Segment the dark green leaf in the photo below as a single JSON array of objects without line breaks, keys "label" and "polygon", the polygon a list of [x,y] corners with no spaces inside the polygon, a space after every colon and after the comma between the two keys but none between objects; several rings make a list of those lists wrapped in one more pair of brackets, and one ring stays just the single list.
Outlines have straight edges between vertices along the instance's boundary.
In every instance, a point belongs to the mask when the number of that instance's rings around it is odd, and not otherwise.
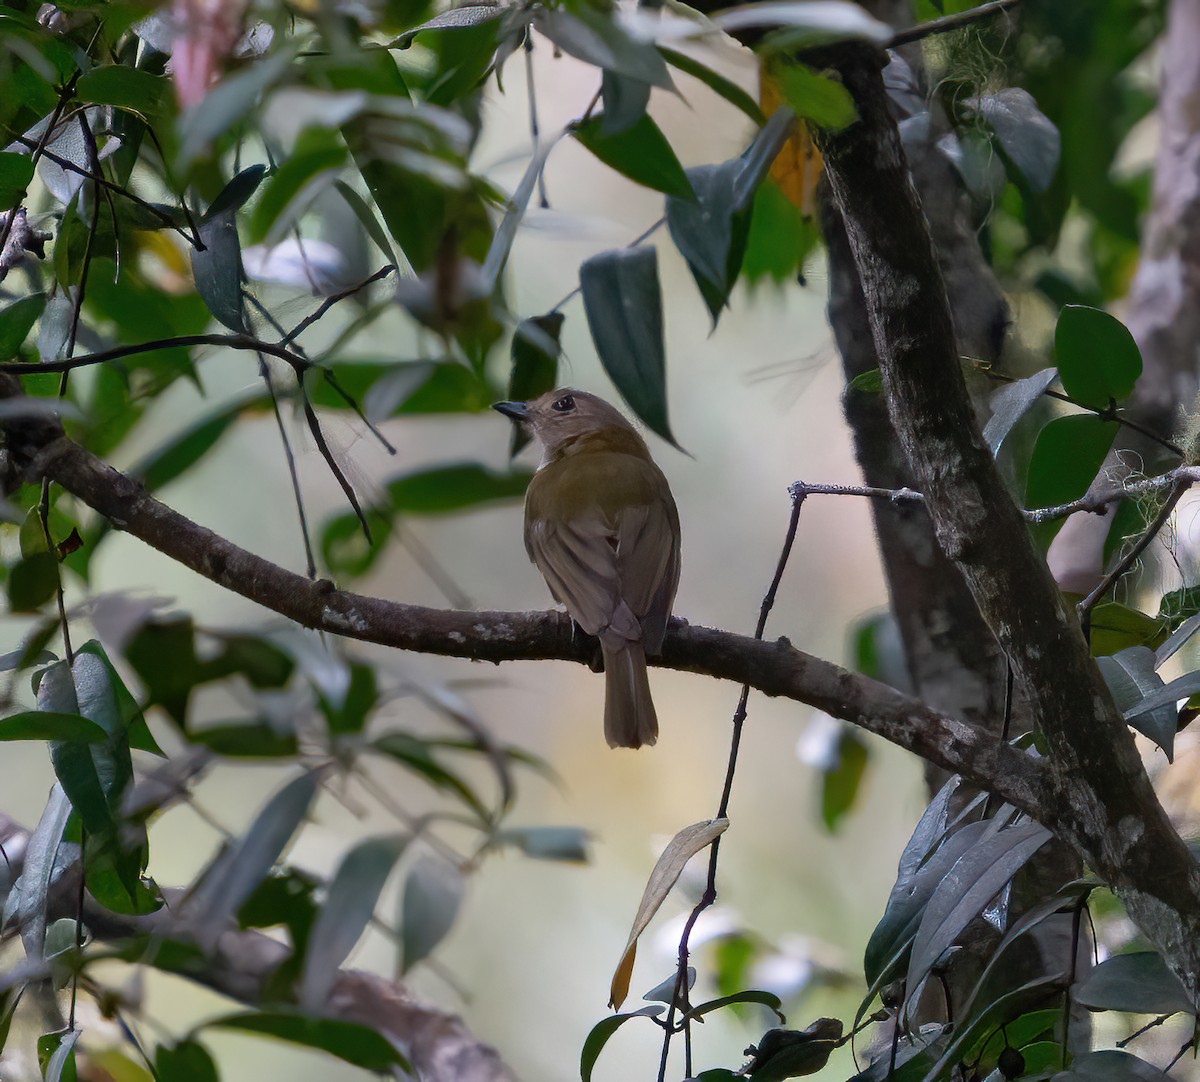
[{"label": "dark green leaf", "polygon": [[241,724],[231,723],[189,730],[188,737],[190,743],[205,747],[217,754],[233,758],[265,758],[276,759],[292,757],[298,753],[298,741],[295,733],[281,732],[270,725],[255,720]]},{"label": "dark green leaf", "polygon": [[194,937],[201,946],[210,949],[232,921],[234,915],[270,870],[304,818],[315,794],[317,781],[313,774],[304,774],[289,783],[271,798],[242,837],[226,846],[206,871],[184,904],[184,912],[190,920]]},{"label": "dark green leaf", "polygon": [[94,68],[81,77],[77,84],[77,96],[83,101],[106,105],[113,105],[132,110],[147,118],[152,117],[158,112],[163,96],[170,92],[167,78],[123,64],[114,64]]},{"label": "dark green leaf", "polygon": [[354,1023],[279,1011],[252,1011],[224,1016],[205,1023],[205,1028],[219,1028],[263,1035],[326,1052],[355,1066],[379,1073],[387,1073],[398,1067],[402,1071],[411,1071],[409,1064],[389,1040],[372,1028]]},{"label": "dark green leaf", "polygon": [[265,167],[257,165],[242,171],[230,181],[210,206],[199,225],[199,235],[206,248],[191,250],[191,263],[197,290],[214,317],[231,330],[242,333],[246,330],[241,289],[244,277],[237,225],[237,213],[261,182]]},{"label": "dark green leaf", "polygon": [[106,739],[106,733],[100,726],[77,714],[66,714],[38,711],[28,711],[0,719],[0,741],[35,740],[77,741],[87,743],[99,742]]},{"label": "dark green leaf", "polygon": [[834,831],[853,806],[868,762],[868,750],[862,740],[847,727],[841,731],[838,739],[837,760],[833,766],[822,773],[821,807],[823,823],[828,830]]},{"label": "dark green leaf", "polygon": [[[371,420],[379,421],[391,416],[436,413],[477,412],[487,409],[496,397],[494,389],[482,378],[465,365],[457,362],[409,361],[370,362],[359,361],[334,363],[328,366],[341,387],[354,399],[360,402]],[[331,389],[316,369],[305,382],[314,406],[329,409],[347,409],[347,403]]]},{"label": "dark green leaf", "polygon": [[395,478],[387,484],[387,508],[406,514],[439,514],[462,510],[497,500],[514,500],[522,497],[532,474],[525,470],[515,470],[506,474],[495,473],[478,464],[466,463],[457,465],[440,466]]},{"label": "dark green leaf", "polygon": [[839,81],[820,74],[806,65],[794,63],[776,66],[772,72],[783,98],[797,116],[819,127],[834,131],[842,130],[856,119],[856,110],[849,92]]},{"label": "dark green leaf", "polygon": [[77,1075],[74,1048],[82,1032],[79,1028],[46,1034],[39,1037],[37,1041],[38,1062],[41,1066],[43,1082],[76,1082]]},{"label": "dark green leaf", "polygon": [[[514,332],[511,345],[511,365],[507,398],[512,401],[529,401],[557,387],[558,364],[561,353],[560,337],[564,318],[559,312],[551,312],[545,315],[527,318],[519,324]],[[510,455],[514,457],[531,439],[523,425],[513,425]]]},{"label": "dark green leaf", "polygon": [[743,170],[742,160],[736,159],[722,164],[696,167],[686,171],[696,197],[691,200],[668,198],[666,204],[668,229],[677,247],[686,260],[715,322],[728,302],[730,292],[739,274],[749,231],[749,213],[736,208],[735,188]]},{"label": "dark green leaf", "polygon": [[[1186,645],[1200,628],[1200,613],[1194,613],[1182,621],[1169,637],[1156,651],[1155,668],[1160,667]],[[1175,598],[1172,604],[1172,595],[1165,595],[1160,605],[1159,616],[1169,618],[1176,617],[1194,609],[1194,598],[1189,598],[1185,609],[1179,605],[1181,598]],[[1196,588],[1191,588],[1187,591],[1179,591],[1178,594],[1193,593]]]},{"label": "dark green leaf", "polygon": [[603,1019],[592,1028],[585,1040],[581,1053],[580,1070],[581,1082],[590,1082],[595,1064],[606,1043],[620,1027],[632,1018],[646,1017],[655,1018],[666,1009],[661,1005],[650,1005],[636,1011],[609,1016]]},{"label": "dark green leaf", "polygon": [[765,124],[766,118],[757,102],[736,84],[688,55],[659,44],[659,52],[670,65],[700,81],[721,97],[739,109],[758,125]]},{"label": "dark green leaf", "polygon": [[614,133],[606,132],[604,116],[594,117],[577,125],[571,132],[579,142],[606,165],[639,184],[683,200],[694,199],[692,187],[684,170],[670,145],[655,122],[644,113],[636,121]]},{"label": "dark green leaf", "polygon": [[9,360],[17,355],[30,332],[46,305],[46,295],[42,292],[23,297],[0,310],[0,360]]},{"label": "dark green leaf", "polygon": [[[1036,509],[1057,506],[1070,502],[1084,495],[1102,466],[1115,437],[1118,426],[1114,421],[1103,421],[1095,415],[1080,415],[1061,416],[1047,423],[1039,433],[1029,465],[1025,499],[1027,508]],[[1031,532],[1041,546],[1047,546],[1061,527],[1063,519],[1030,526]]]},{"label": "dark green leaf", "polygon": [[[624,399],[642,421],[666,440],[677,447],[668,422],[666,392],[665,353],[657,254],[653,248],[627,248],[605,252],[587,259],[580,268],[580,284],[589,328],[603,366]],[[692,206],[682,200],[680,206]]]},{"label": "dark green leaf", "polygon": [[1163,707],[1169,708],[1174,713],[1176,703],[1200,692],[1200,671],[1185,674],[1143,698],[1125,711],[1125,719],[1132,724],[1134,720],[1149,714]]},{"label": "dark green leaf", "polygon": [[1155,672],[1156,654],[1147,647],[1138,645],[1126,648],[1109,656],[1096,657],[1096,661],[1118,708],[1129,715],[1127,720],[1135,728],[1156,743],[1165,753],[1169,762],[1173,761],[1173,753],[1177,724],[1176,700],[1172,699],[1155,708],[1143,710],[1140,704],[1163,690],[1164,682]]},{"label": "dark green leaf", "polygon": [[746,990],[734,994],[703,1002],[693,1007],[686,1012],[685,1018],[694,1019],[726,1006],[745,1003],[755,1003],[767,1006],[777,1015],[781,1023],[785,1023],[786,1019],[781,1010],[782,1003],[778,996],[770,992],[759,990]]},{"label": "dark green leaf", "polygon": [[215,1063],[206,1048],[196,1040],[188,1038],[173,1045],[160,1045],[155,1051],[155,1069],[158,1082],[219,1082],[219,1076]]},{"label": "dark green leaf", "polygon": [[348,852],[339,865],[311,930],[305,950],[299,996],[301,1008],[317,1012],[324,1007],[340,967],[361,936],[371,918],[383,887],[410,839],[404,836],[368,838]]},{"label": "dark green leaf", "polygon": [[615,136],[628,130],[645,115],[651,89],[648,83],[607,70],[602,73],[602,117],[601,133],[605,136]]},{"label": "dark green leaf", "polygon": [[141,480],[148,490],[155,491],[175,480],[202,459],[238,419],[245,404],[240,402],[177,432],[128,471],[133,476]]},{"label": "dark green leaf", "polygon": [[227,183],[212,201],[202,217],[200,222],[207,222],[223,215],[241,210],[258,189],[266,174],[266,165],[256,164],[240,171]]},{"label": "dark green leaf", "polygon": [[451,929],[461,904],[465,886],[462,871],[440,858],[424,855],[415,861],[407,874],[404,885],[401,939],[401,970],[406,972],[430,955]]},{"label": "dark green leaf", "polygon": [[848,382],[847,389],[870,394],[880,394],[884,388],[881,369],[871,369],[860,373]]},{"label": "dark green leaf", "polygon": [[781,1082],[786,1079],[814,1074],[825,1066],[832,1052],[842,1042],[842,1024],[838,1019],[819,1018],[803,1031],[772,1029],[766,1032],[755,1047],[746,1051],[753,1057],[743,1072],[753,1082]]},{"label": "dark green leaf", "polygon": [[1039,109],[1033,96],[1024,88],[1008,87],[989,94],[967,98],[963,104],[969,113],[974,113],[990,127],[1003,154],[1033,191],[1044,192],[1050,188],[1059,164],[1061,140],[1058,129]]},{"label": "dark green leaf", "polygon": [[484,822],[490,821],[491,814],[474,791],[462,778],[442,765],[425,743],[417,738],[402,732],[392,732],[379,737],[371,746],[376,751],[390,758],[416,774],[438,790],[456,795]]},{"label": "dark green leaf", "polygon": [[1111,399],[1121,400],[1129,396],[1142,370],[1141,354],[1129,330],[1118,320],[1106,312],[1090,307],[1070,305],[1062,309],[1055,331],[1055,354],[1059,373],[1066,393],[1079,403],[1097,409],[1105,408]]},{"label": "dark green leaf", "polygon": [[131,748],[164,757],[164,753],[148,727],[143,713],[136,700],[125,684],[98,640],[90,640],[78,648],[77,653],[93,655],[99,659],[107,673],[108,682],[112,690],[120,716],[125,728],[127,740]]},{"label": "dark green leaf", "polygon": [[318,693],[318,703],[326,719],[329,731],[333,735],[361,732],[369,715],[378,702],[378,692],[375,671],[372,666],[352,662],[349,668],[349,679],[341,699],[336,699],[323,692]]},{"label": "dark green leaf", "polygon": [[[300,134],[292,151],[267,181],[249,219],[248,236],[253,244],[280,240],[281,232],[303,212],[315,191],[315,184],[320,177],[342,167],[349,157],[345,144],[334,130],[313,127],[305,130]],[[308,197],[304,203],[297,201],[300,194]]]},{"label": "dark green leaf", "polygon": [[181,729],[186,729],[188,704],[192,690],[201,679],[201,669],[196,656],[194,628],[189,617],[180,617],[147,622],[129,641],[125,648],[125,656],[149,692],[151,702],[162,706]]},{"label": "dark green leaf", "polygon": [[1157,952],[1147,951],[1111,956],[1092,969],[1072,993],[1072,1000],[1092,1010],[1109,1010],[1141,1014],[1172,1014],[1177,1012],[1194,1013],[1194,1004],[1179,979],[1171,971]]},{"label": "dark green leaf", "polygon": [[23,199],[34,174],[34,165],[29,155],[9,152],[0,152],[0,212],[16,207]]},{"label": "dark green leaf", "polygon": [[389,43],[388,48],[405,49],[416,35],[427,30],[467,29],[499,19],[505,14],[506,8],[498,4],[482,4],[478,5],[465,5],[442,12],[418,26],[408,30]]},{"label": "dark green leaf", "polygon": [[1004,385],[991,396],[989,403],[992,412],[984,428],[984,438],[994,456],[998,454],[1003,442],[1014,427],[1041,398],[1045,391],[1058,375],[1056,368],[1046,368],[1028,377]]},{"label": "dark green leaf", "polygon": [[57,783],[52,787],[47,803],[27,844],[20,876],[10,897],[6,901],[6,911],[12,907],[27,956],[31,961],[40,962],[44,955],[47,897],[56,872],[56,861],[64,831],[72,812],[71,804],[61,786]]},{"label": "dark green leaf", "polygon": [[55,556],[47,552],[39,552],[19,561],[10,568],[7,589],[10,611],[17,613],[33,613],[56,595],[59,579],[59,568]]},{"label": "dark green leaf", "polygon": [[386,233],[372,209],[357,191],[343,180],[336,180],[335,186],[353,212],[367,234],[385,256],[394,264],[396,259],[394,250]]}]

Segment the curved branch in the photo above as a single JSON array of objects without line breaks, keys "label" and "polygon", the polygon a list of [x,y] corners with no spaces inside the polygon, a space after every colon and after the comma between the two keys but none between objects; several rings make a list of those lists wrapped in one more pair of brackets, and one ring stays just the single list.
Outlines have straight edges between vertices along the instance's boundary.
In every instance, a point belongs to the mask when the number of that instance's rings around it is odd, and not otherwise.
[{"label": "curved branch", "polygon": [[[341,590],[328,580],[313,581],[245,550],[154,499],[141,484],[104,463],[64,436],[56,423],[41,420],[8,423],[9,449],[19,466],[34,477],[51,479],[124,531],[208,579],[306,627],[400,649],[493,662],[558,659],[587,664],[593,654],[588,644],[573,634],[570,618],[560,612],[489,612],[444,610],[398,603]],[[858,725],[999,795],[1036,818],[1045,818],[1052,785],[1038,762],[978,727],[947,716],[883,684],[797,650],[784,638],[771,642],[673,620],[656,665],[747,684],[769,695],[791,698]],[[0,399],[21,393],[16,381],[0,375]]]}]

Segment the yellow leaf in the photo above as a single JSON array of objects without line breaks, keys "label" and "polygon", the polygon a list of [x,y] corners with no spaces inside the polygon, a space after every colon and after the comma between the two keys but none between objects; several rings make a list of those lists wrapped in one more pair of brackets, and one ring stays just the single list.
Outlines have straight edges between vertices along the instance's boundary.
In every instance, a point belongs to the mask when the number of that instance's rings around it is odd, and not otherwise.
[{"label": "yellow leaf", "polygon": [[[769,175],[777,184],[789,201],[807,217],[812,217],[815,212],[816,191],[823,171],[823,162],[807,124],[802,122],[794,125],[791,133],[770,167]],[[769,116],[784,101],[782,92],[775,78],[765,68],[761,71],[759,100],[762,111]]]},{"label": "yellow leaf", "polygon": [[682,829],[669,843],[658,860],[648,881],[635,917],[627,944],[613,976],[609,1006],[618,1009],[627,997],[639,937],[648,925],[677,881],[683,869],[692,857],[710,844],[728,828],[729,821],[726,817],[697,823]]}]

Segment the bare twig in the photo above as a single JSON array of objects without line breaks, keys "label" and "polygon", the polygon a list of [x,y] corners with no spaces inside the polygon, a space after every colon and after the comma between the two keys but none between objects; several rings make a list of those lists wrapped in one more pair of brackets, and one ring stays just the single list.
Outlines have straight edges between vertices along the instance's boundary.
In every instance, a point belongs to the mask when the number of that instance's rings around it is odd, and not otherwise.
[{"label": "bare twig", "polygon": [[953,31],[999,14],[1017,6],[1021,0],[990,0],[992,1],[962,12],[927,21],[895,34],[887,43],[885,48],[894,49],[923,39],[935,35]]},{"label": "bare twig", "polygon": [[326,298],[311,314],[300,321],[281,340],[279,345],[285,347],[289,345],[301,334],[324,316],[337,303],[355,295],[368,286],[395,272],[397,268],[392,264],[388,264],[358,283]]}]

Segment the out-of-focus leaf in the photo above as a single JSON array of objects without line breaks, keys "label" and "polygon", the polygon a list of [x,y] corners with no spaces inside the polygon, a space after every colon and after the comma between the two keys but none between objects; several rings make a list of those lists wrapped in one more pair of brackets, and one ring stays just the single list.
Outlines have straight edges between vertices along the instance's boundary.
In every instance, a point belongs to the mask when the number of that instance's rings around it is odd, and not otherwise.
[{"label": "out-of-focus leaf", "polygon": [[353,212],[367,234],[393,265],[396,261],[395,253],[390,240],[372,209],[357,191],[343,180],[336,180],[335,186]]},{"label": "out-of-focus leaf", "polygon": [[1128,328],[1113,316],[1099,309],[1069,304],[1060,313],[1055,332],[1055,357],[1065,392],[1079,403],[1097,409],[1104,409],[1111,400],[1122,400],[1129,395],[1142,371],[1141,354]]},{"label": "out-of-focus leaf", "polygon": [[989,402],[992,412],[984,428],[984,438],[994,456],[998,454],[1004,441],[1015,426],[1041,398],[1045,391],[1058,375],[1057,369],[1051,367],[1003,386],[992,395]]},{"label": "out-of-focus leaf", "polygon": [[492,815],[471,787],[460,777],[442,764],[423,741],[404,732],[392,732],[381,736],[370,745],[373,749],[416,774],[438,790],[456,795],[484,822],[490,822]]},{"label": "out-of-focus leaf", "polygon": [[864,742],[848,727],[843,729],[838,739],[837,760],[831,769],[825,770],[822,774],[821,805],[822,819],[827,830],[834,831],[848,812],[853,808],[868,762],[868,749]]},{"label": "out-of-focus leaf", "polygon": [[[1034,509],[1058,506],[1083,497],[1102,466],[1115,437],[1118,425],[1089,414],[1079,414],[1055,418],[1044,426],[1038,436],[1029,465],[1025,498],[1027,508]],[[1061,528],[1063,519],[1033,525],[1029,528],[1040,545],[1047,546]]]},{"label": "out-of-focus leaf", "polygon": [[220,1082],[216,1065],[207,1049],[193,1038],[187,1038],[172,1045],[160,1045],[155,1051],[154,1061],[158,1082]]},{"label": "out-of-focus leaf", "polygon": [[34,165],[29,155],[9,152],[0,152],[0,213],[16,206],[23,200],[34,174]]},{"label": "out-of-focus leaf", "polygon": [[602,76],[602,117],[601,133],[605,136],[616,136],[628,130],[645,115],[651,88],[646,82],[626,77],[611,71],[603,71]]},{"label": "out-of-focus leaf", "polygon": [[1149,710],[1135,710],[1142,702],[1163,690],[1164,682],[1155,671],[1156,660],[1155,653],[1147,647],[1138,645],[1126,648],[1110,656],[1097,657],[1096,662],[1119,710],[1130,713],[1128,719],[1130,724],[1158,745],[1165,753],[1169,762],[1173,761],[1173,750],[1178,721],[1175,699]]},{"label": "out-of-focus leaf", "polygon": [[295,60],[291,51],[283,49],[268,57],[255,61],[244,70],[224,80],[207,94],[202,101],[188,110],[180,119],[181,137],[177,164],[185,174],[196,159],[209,153],[213,143],[252,109],[264,91],[282,77]]},{"label": "out-of-focus leaf", "polygon": [[220,1017],[204,1024],[204,1028],[217,1028],[262,1035],[326,1052],[355,1066],[381,1074],[389,1073],[395,1069],[411,1073],[411,1066],[392,1043],[374,1029],[355,1023],[281,1011],[250,1011]]},{"label": "out-of-focus leaf", "polygon": [[234,915],[266,875],[306,815],[316,791],[316,777],[312,774],[306,774],[293,780],[270,799],[242,837],[227,845],[205,872],[184,905],[184,913],[189,918],[194,938],[204,948],[210,950],[232,921]]},{"label": "out-of-focus leaf", "polygon": [[163,97],[170,91],[167,78],[123,64],[112,64],[94,68],[82,76],[76,85],[76,91],[80,100],[103,105],[112,105],[131,110],[148,119],[158,113]]},{"label": "out-of-focus leaf", "polygon": [[295,733],[281,732],[269,725],[254,720],[239,724],[232,723],[189,730],[188,742],[205,747],[216,754],[232,758],[261,758],[278,759],[291,757],[298,753],[298,740]]},{"label": "out-of-focus leaf", "polygon": [[[531,317],[521,321],[514,332],[511,345],[511,364],[507,398],[512,401],[529,401],[557,387],[558,364],[561,351],[560,338],[564,317],[557,311],[541,316]],[[529,441],[529,436],[522,425],[513,425],[510,455],[514,457]]]},{"label": "out-of-focus leaf", "polygon": [[526,856],[538,859],[584,863],[590,859],[587,845],[590,834],[584,829],[577,827],[547,827],[510,828],[499,833],[496,838],[498,843],[517,845]]},{"label": "out-of-focus leaf", "polygon": [[594,117],[575,126],[571,133],[581,144],[606,165],[638,184],[684,200],[695,198],[691,184],[674,151],[654,121],[644,113],[641,117],[613,134],[605,129],[605,116]]},{"label": "out-of-focus leaf", "polygon": [[55,595],[59,583],[57,559],[50,552],[39,552],[20,560],[11,567],[6,585],[10,611],[14,613],[34,613]]},{"label": "out-of-focus leaf", "polygon": [[42,293],[35,293],[24,297],[0,309],[0,360],[8,360],[16,356],[24,342],[46,305],[46,295]]},{"label": "out-of-focus leaf", "polygon": [[595,1064],[608,1041],[621,1026],[631,1019],[641,1017],[655,1018],[666,1009],[661,1005],[650,1005],[635,1011],[606,1017],[593,1027],[586,1038],[581,1052],[580,1075],[582,1082],[590,1082]]},{"label": "out-of-focus leaf", "polygon": [[372,666],[353,662],[349,667],[349,678],[340,697],[325,691],[318,692],[318,703],[325,718],[331,735],[360,733],[379,698],[375,671]]},{"label": "out-of-focus leaf", "polygon": [[665,89],[671,89],[672,83],[664,60],[652,43],[635,39],[607,12],[585,5],[579,5],[571,10],[538,8],[533,25],[564,52],[594,66]]},{"label": "out-of-focus leaf", "polygon": [[659,286],[657,252],[652,248],[627,248],[603,252],[586,260],[580,268],[579,277],[587,321],[602,364],[624,399],[644,423],[673,445],[678,446],[670,430],[667,411],[665,361],[661,290]]},{"label": "out-of-focus leaf", "polygon": [[766,117],[756,101],[736,84],[690,56],[659,44],[659,52],[670,65],[700,81],[721,97],[740,110],[758,125],[765,124]]},{"label": "out-of-focus leaf", "polygon": [[331,173],[341,168],[348,160],[348,149],[335,130],[312,127],[301,132],[292,151],[267,180],[249,218],[248,233],[251,244],[269,243],[279,240],[283,231],[301,214],[316,191],[322,177],[332,181]]},{"label": "out-of-focus leaf", "polygon": [[[476,412],[485,410],[496,397],[494,389],[482,378],[465,365],[457,362],[409,361],[369,362],[334,362],[329,368],[342,388],[353,398],[361,403],[370,419],[379,421],[391,416],[436,413]],[[313,370],[306,384],[313,406],[328,409],[346,409],[348,404],[321,379],[319,371]]]},{"label": "out-of-focus leaf", "polygon": [[767,0],[724,9],[712,21],[727,33],[754,27],[783,28],[785,33],[774,37],[775,48],[802,49],[840,41],[859,40],[881,43],[888,41],[893,35],[893,28],[869,15],[859,4],[840,0]]},{"label": "out-of-focus leaf", "polygon": [[[800,208],[794,205],[776,182],[769,177],[759,186],[753,202],[741,272],[750,283],[766,278],[781,283],[802,280],[807,260],[820,246],[821,240],[818,227]],[[861,379],[861,375],[850,382],[852,387]]]},{"label": "out-of-focus leaf", "polygon": [[299,994],[300,1007],[318,1013],[324,1006],[340,967],[361,936],[371,918],[386,881],[409,841],[407,836],[368,838],[349,851],[339,865],[309,935],[305,951]]},{"label": "out-of-focus leaf", "polygon": [[778,995],[765,991],[752,989],[706,1001],[696,1005],[686,1012],[685,1018],[694,1019],[727,1006],[746,1003],[755,1003],[769,1007],[778,1017],[780,1022],[785,1023],[786,1019],[781,1010],[782,1003]]},{"label": "out-of-focus leaf", "polygon": [[804,64],[787,63],[774,65],[772,72],[784,99],[797,116],[819,127],[834,131],[842,130],[856,119],[856,110],[849,91],[837,80],[821,74]]},{"label": "out-of-focus leaf", "polygon": [[16,714],[0,719],[0,741],[33,740],[70,740],[88,743],[100,742],[106,739],[106,733],[102,728],[80,715],[38,711],[29,711]]},{"label": "out-of-focus leaf", "polygon": [[450,931],[461,905],[465,883],[462,872],[442,859],[423,855],[415,861],[406,876],[403,893],[401,944],[401,970],[406,973],[416,964],[429,956]]},{"label": "out-of-focus leaf", "polygon": [[1092,1010],[1110,1010],[1139,1014],[1195,1013],[1195,1006],[1179,979],[1171,971],[1157,952],[1147,951],[1110,956],[1093,969],[1072,992],[1072,1000]]},{"label": "out-of-focus leaf", "polygon": [[1087,1053],[1074,1057],[1068,1069],[1053,1076],[1052,1082],[1164,1082],[1171,1077],[1158,1068],[1136,1056],[1120,1050],[1106,1049]]},{"label": "out-of-focus leaf", "polygon": [[626,946],[614,974],[610,991],[610,1006],[618,1009],[626,997],[635,959],[638,940],[672,889],[689,860],[696,854],[707,847],[728,828],[729,819],[721,818],[692,824],[677,833],[661,854],[649,878],[636,914]]},{"label": "out-of-focus leaf", "polygon": [[408,47],[416,35],[426,30],[467,29],[499,19],[505,14],[506,8],[498,4],[482,4],[478,5],[465,5],[442,12],[418,26],[406,31],[389,43],[388,48],[403,49]]},{"label": "out-of-focus leaf", "polygon": [[76,1082],[77,1075],[74,1048],[82,1031],[76,1028],[42,1035],[37,1040],[38,1061],[41,1066],[43,1082]]},{"label": "out-of-focus leaf", "polygon": [[21,874],[8,900],[5,912],[12,905],[27,957],[34,962],[42,962],[44,955],[47,897],[56,869],[56,858],[65,828],[72,811],[71,804],[59,783],[52,787],[47,803],[27,844]]}]

